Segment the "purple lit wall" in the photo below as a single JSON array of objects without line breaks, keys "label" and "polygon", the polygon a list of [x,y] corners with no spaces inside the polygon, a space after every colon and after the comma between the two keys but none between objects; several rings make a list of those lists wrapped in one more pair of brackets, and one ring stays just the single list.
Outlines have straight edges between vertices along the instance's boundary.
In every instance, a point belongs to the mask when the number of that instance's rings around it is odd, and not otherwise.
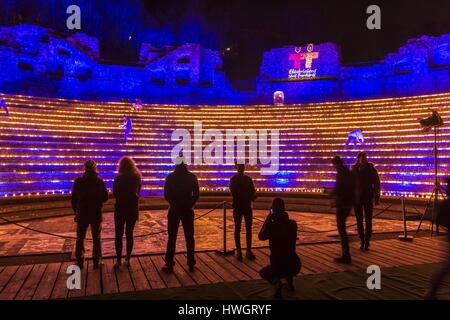
[{"label": "purple lit wall", "polygon": [[273,49],[264,53],[260,75],[257,80],[255,91],[234,91],[222,68],[222,61],[218,52],[203,48],[197,44],[184,44],[177,46],[159,46],[148,43],[141,44],[140,64],[127,66],[104,64],[99,59],[98,41],[94,38],[80,33],[65,37],[56,35],[52,30],[32,25],[17,25],[13,27],[0,27],[0,92],[6,93],[65,98],[118,101],[122,99],[139,97],[148,102],[156,103],[211,104],[271,104],[273,92],[280,90],[285,92],[285,103],[301,103],[390,97],[437,93],[450,91],[450,34],[434,37],[425,36],[410,40],[395,53],[388,54],[383,60],[349,66],[342,65],[339,47],[334,43],[308,44]]}]

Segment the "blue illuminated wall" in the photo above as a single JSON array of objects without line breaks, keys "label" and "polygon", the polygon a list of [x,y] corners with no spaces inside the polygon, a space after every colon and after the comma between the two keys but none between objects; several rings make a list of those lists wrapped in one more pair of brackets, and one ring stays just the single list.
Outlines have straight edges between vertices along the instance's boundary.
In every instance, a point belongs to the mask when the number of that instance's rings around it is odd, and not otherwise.
[{"label": "blue illuminated wall", "polygon": [[222,103],[230,96],[231,85],[225,78],[218,52],[206,49],[197,44],[185,44],[180,46],[156,48],[147,43],[142,46],[140,64],[132,66],[111,65],[98,62],[99,54],[98,43],[96,39],[83,34],[77,34],[64,38],[55,35],[48,29],[30,25],[16,25],[18,26],[0,28],[0,67],[2,71],[0,81],[0,91],[6,93],[16,93],[41,96],[88,99],[101,99],[116,100],[139,97],[153,102],[190,103]]},{"label": "blue illuminated wall", "polygon": [[217,51],[206,49],[197,44],[185,44],[174,46],[142,43],[138,65],[112,65],[100,61],[98,39],[81,33],[64,36],[59,35],[49,29],[23,24],[12,27],[0,27],[0,92],[13,94],[97,100],[116,100],[139,97],[146,102],[162,103],[207,104],[251,104],[272,103],[273,92],[279,90],[285,92],[285,103],[299,103],[391,97],[444,92],[450,91],[450,34],[433,37],[425,36],[410,40],[395,53],[391,53],[379,61],[348,66],[341,63],[340,47],[332,43],[315,44],[277,48],[264,53],[260,74],[257,79],[255,91],[244,91],[233,90],[223,71],[221,57]]},{"label": "blue illuminated wall", "polygon": [[[308,46],[299,47],[289,46],[270,50],[264,54],[257,89],[259,97],[266,102],[271,102],[273,92],[279,90],[284,91],[286,103],[317,102],[321,101],[363,99],[389,97],[446,92],[450,91],[450,34],[445,34],[438,37],[423,36],[417,39],[411,39],[395,53],[388,54],[383,60],[346,66],[341,64],[341,57],[339,49],[336,45],[329,43],[312,46],[311,54],[317,52],[308,69],[305,59],[308,52]],[[289,58],[296,54],[304,54],[299,71],[316,71],[311,77],[305,72],[301,78],[290,78],[290,70],[294,68],[295,61]]]}]

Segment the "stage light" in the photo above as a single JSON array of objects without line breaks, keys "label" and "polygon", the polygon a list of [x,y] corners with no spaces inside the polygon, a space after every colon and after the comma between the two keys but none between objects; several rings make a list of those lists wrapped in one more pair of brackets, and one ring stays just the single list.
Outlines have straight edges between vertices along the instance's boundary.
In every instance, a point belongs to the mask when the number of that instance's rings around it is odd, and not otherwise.
[{"label": "stage light", "polygon": [[426,118],[420,119],[419,120],[420,125],[425,129],[423,130],[429,131],[433,128],[443,126],[444,124],[442,117],[440,115],[437,110],[433,110],[431,115],[430,116]]}]

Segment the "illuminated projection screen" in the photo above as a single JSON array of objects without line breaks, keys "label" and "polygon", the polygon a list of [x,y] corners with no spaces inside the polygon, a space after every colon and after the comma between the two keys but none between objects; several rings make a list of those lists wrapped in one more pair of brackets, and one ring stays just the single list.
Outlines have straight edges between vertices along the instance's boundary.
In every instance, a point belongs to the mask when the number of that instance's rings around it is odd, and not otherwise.
[{"label": "illuminated projection screen", "polygon": [[[82,163],[88,158],[97,161],[100,175],[111,189],[118,161],[124,155],[133,156],[143,174],[144,195],[161,195],[165,177],[173,169],[172,156],[182,149],[185,156],[190,158],[190,169],[198,176],[202,190],[226,191],[231,177],[235,172],[233,157],[227,159],[233,150],[237,153],[237,141],[230,148],[231,140],[227,140],[227,131],[249,135],[245,147],[245,161],[248,165],[247,172],[254,179],[256,187],[261,191],[300,192],[319,192],[333,185],[334,171],[330,162],[333,155],[341,155],[349,166],[353,164],[358,152],[364,150],[379,171],[383,194],[392,195],[401,193],[410,196],[425,195],[433,190],[433,134],[423,132],[416,118],[429,116],[429,108],[438,110],[446,123],[450,114],[450,93],[406,98],[298,105],[272,106],[206,106],[146,105],[138,112],[132,113],[135,141],[123,142],[123,129],[118,128],[124,113],[129,112],[129,107],[122,103],[95,103],[65,100],[51,100],[22,97],[8,97],[11,115],[5,122],[9,129],[2,133],[6,153],[1,168],[2,172],[0,188],[1,196],[62,193],[70,192],[73,180],[82,173]],[[438,138],[440,179],[449,175],[450,133],[446,125],[440,130]],[[350,132],[360,129],[364,137],[364,144],[347,139]],[[263,142],[267,139],[266,150]]]}]

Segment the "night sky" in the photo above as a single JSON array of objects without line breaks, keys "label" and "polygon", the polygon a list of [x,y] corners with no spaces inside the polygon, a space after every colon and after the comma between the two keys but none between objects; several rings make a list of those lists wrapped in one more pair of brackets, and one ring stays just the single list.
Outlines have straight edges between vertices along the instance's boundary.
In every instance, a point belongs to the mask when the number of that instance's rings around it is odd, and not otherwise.
[{"label": "night sky", "polygon": [[[223,52],[224,66],[228,78],[233,81],[241,79],[253,79],[258,75],[263,51],[286,45],[298,45],[331,41],[340,44],[344,63],[361,62],[380,59],[390,52],[395,51],[410,38],[424,35],[437,35],[450,32],[450,0],[409,1],[405,0],[339,0],[298,0],[294,1],[282,0],[266,1],[243,0],[41,0],[0,0],[0,24],[11,25],[21,22],[32,23],[50,27],[61,32],[65,32],[66,7],[71,4],[78,4],[82,10],[83,32],[99,38],[102,58],[120,63],[134,62],[138,59],[139,49],[142,42],[160,42],[159,45],[195,42],[207,47]],[[381,6],[382,30],[367,30],[366,25],[366,9],[371,3]],[[132,41],[128,40],[132,34]],[[225,51],[228,46],[231,50]]]},{"label": "night sky", "polygon": [[[149,11],[164,16],[164,12],[173,12],[172,19],[177,17],[172,8],[187,9],[191,6],[195,6],[199,16],[203,18],[205,24],[216,33],[220,47],[232,47],[232,51],[225,59],[225,65],[229,78],[234,79],[255,77],[258,73],[263,52],[274,47],[293,44],[317,43],[331,41],[341,45],[344,63],[348,63],[380,59],[390,52],[395,51],[410,38],[424,35],[437,35],[450,32],[450,0],[408,1],[404,0],[372,1],[361,0],[355,1],[308,0],[304,1],[245,1],[241,0],[211,1],[177,1],[171,0],[157,1],[153,0],[144,2]],[[371,3],[381,6],[382,30],[367,30],[366,25],[366,9]]]}]

